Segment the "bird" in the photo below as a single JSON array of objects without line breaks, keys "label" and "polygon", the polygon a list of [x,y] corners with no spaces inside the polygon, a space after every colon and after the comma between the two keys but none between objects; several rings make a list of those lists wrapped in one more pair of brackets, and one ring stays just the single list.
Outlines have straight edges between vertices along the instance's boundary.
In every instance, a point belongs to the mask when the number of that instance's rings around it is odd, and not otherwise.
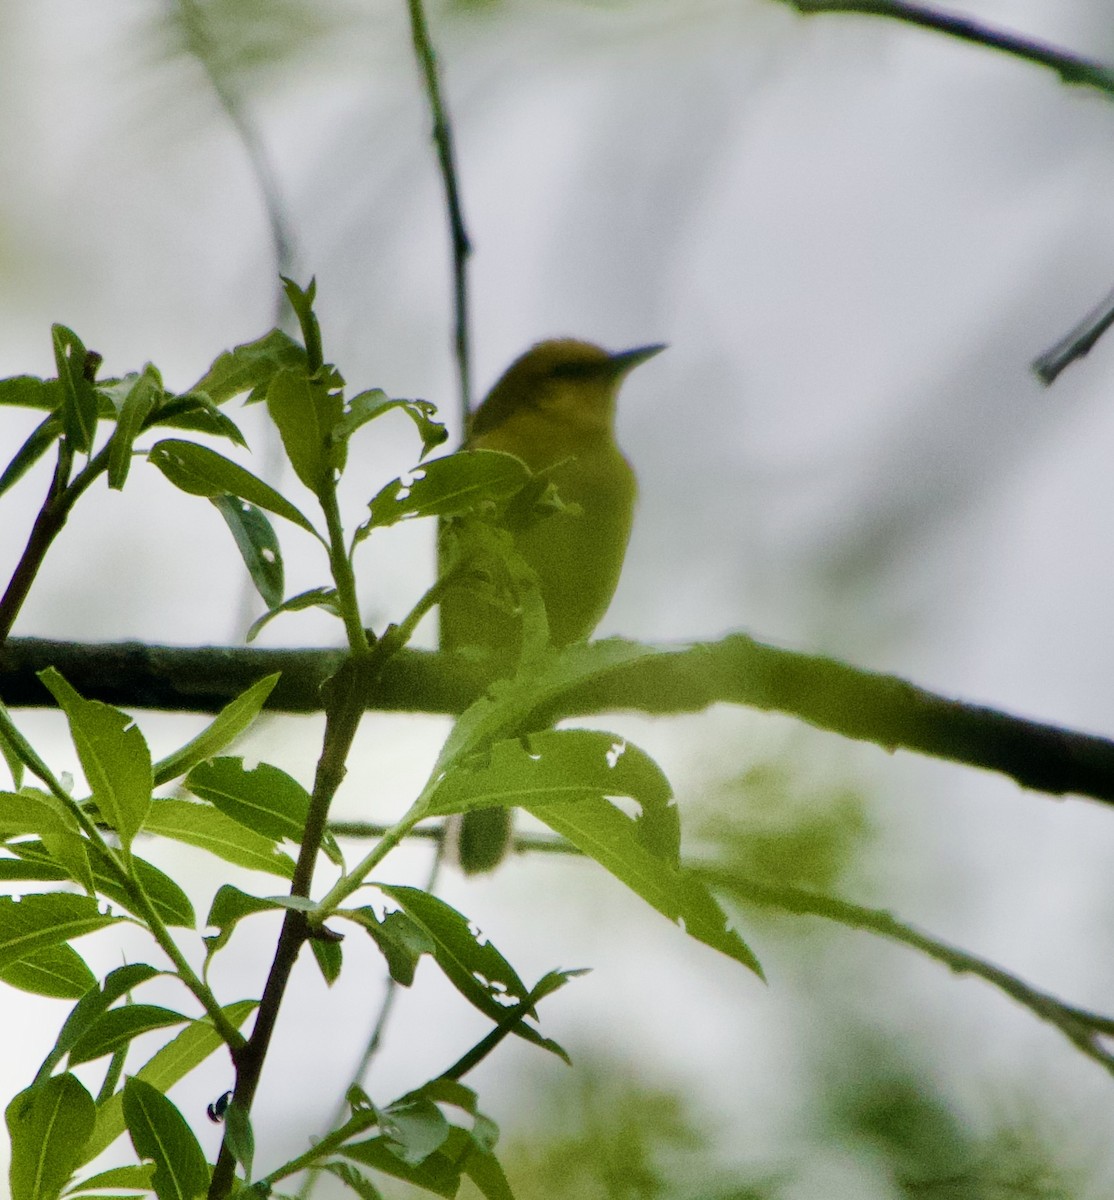
[{"label": "bird", "polygon": [[[631,531],[637,491],[635,472],[614,439],[617,394],[629,371],[667,348],[655,343],[613,353],[582,339],[563,338],[539,342],[513,361],[473,413],[462,450],[493,450],[513,454],[555,486],[562,506],[543,519],[507,525],[516,551],[535,575],[547,617],[550,645],[561,647],[589,638],[609,606],[620,576]],[[517,660],[522,621],[502,603],[473,589],[448,589],[440,603],[441,649],[487,651],[496,670],[508,675]],[[467,875],[493,870],[506,854],[511,834],[511,810],[501,806],[467,812],[450,830],[455,860]]]}]

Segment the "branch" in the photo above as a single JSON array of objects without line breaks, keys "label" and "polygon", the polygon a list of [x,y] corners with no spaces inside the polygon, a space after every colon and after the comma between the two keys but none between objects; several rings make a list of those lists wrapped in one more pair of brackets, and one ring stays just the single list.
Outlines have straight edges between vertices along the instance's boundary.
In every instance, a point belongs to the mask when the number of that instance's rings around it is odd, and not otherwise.
[{"label": "branch", "polygon": [[[893,676],[866,671],[831,659],[770,646],[739,632],[718,641],[668,648],[566,694],[556,707],[554,719],[624,710],[660,715],[699,711],[715,703],[730,703],[792,715],[814,726],[893,751],[899,748],[1004,774],[1024,787],[1057,795],[1071,793],[1114,804],[1114,741],[940,696]],[[11,707],[52,707],[55,703],[35,673],[54,664],[83,695],[128,708],[214,712],[267,673],[283,673],[266,704],[273,711],[306,713],[321,710],[320,686],[337,668],[344,654],[336,650],[266,650],[231,647],[179,648],[130,642],[98,645],[16,638],[0,649],[0,698]],[[457,713],[483,693],[489,681],[483,673],[452,655],[404,649],[392,657],[370,693],[369,708],[382,711]]]},{"label": "branch", "polygon": [[1034,372],[1044,385],[1051,385],[1065,368],[1088,353],[1114,322],[1114,289],[1102,301],[1089,312],[1066,334],[1034,360],[1031,365]]},{"label": "branch", "polygon": [[820,14],[861,14],[893,19],[936,31],[1004,53],[1055,71],[1065,84],[1092,87],[1108,95],[1114,95],[1114,68],[1100,62],[1017,35],[993,28],[966,17],[944,13],[926,6],[901,0],[780,0],[806,16]]},{"label": "branch", "polygon": [[1114,1055],[1104,1047],[1100,1038],[1114,1034],[1114,1019],[1069,1005],[987,961],[921,932],[899,921],[888,911],[864,907],[824,895],[785,885],[776,885],[741,877],[732,871],[698,865],[695,872],[712,885],[740,900],[797,914],[815,915],[852,928],[863,929],[906,945],[948,966],[953,972],[975,975],[1007,994],[1038,1017],[1054,1026],[1083,1053],[1114,1075]]},{"label": "branch", "polygon": [[413,46],[421,68],[432,120],[432,132],[445,194],[453,258],[455,329],[455,356],[457,365],[462,437],[466,436],[471,413],[471,380],[467,262],[471,252],[471,244],[466,230],[459,190],[452,127],[440,86],[437,60],[421,0],[408,0]]}]

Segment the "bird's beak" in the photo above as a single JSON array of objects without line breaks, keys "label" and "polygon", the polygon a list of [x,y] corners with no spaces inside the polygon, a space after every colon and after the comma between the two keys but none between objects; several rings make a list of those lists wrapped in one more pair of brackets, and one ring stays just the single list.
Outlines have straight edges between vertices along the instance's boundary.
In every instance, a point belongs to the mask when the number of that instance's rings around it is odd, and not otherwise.
[{"label": "bird's beak", "polygon": [[636,366],[656,355],[667,348],[667,344],[652,344],[615,353],[610,356],[609,365],[617,377],[625,374]]}]

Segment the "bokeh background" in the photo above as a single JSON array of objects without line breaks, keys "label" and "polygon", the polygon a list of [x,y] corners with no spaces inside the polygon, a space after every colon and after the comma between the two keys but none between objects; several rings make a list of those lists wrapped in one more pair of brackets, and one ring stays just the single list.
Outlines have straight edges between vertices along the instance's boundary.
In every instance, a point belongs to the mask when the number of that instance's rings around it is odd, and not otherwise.
[{"label": "bokeh background", "polygon": [[[471,236],[476,387],[480,395],[512,357],[541,336],[580,335],[614,348],[667,340],[671,350],[634,374],[624,390],[619,435],[641,478],[641,505],[622,583],[601,631],[654,641],[713,638],[735,628],[1029,716],[1102,733],[1112,727],[1113,340],[1043,390],[1028,366],[1114,284],[1110,102],[1033,66],[907,26],[855,16],[801,18],[775,0],[494,1],[432,5]],[[257,336],[275,323],[277,265],[258,175],[219,95],[231,96],[269,161],[298,279],[316,275],[327,353],[353,385],[436,400],[456,422],[446,221],[403,4],[367,0],[212,0],[185,6],[151,0],[2,0],[0,17],[0,375],[53,372],[49,323],[70,324],[116,374],[155,362],[171,387],[188,387],[221,349]],[[475,1075],[485,1109],[504,1127],[509,1176],[522,1196],[691,1197],[1100,1196],[1110,1194],[1111,1079],[1054,1032],[989,988],[864,934],[741,910],[769,985],[686,938],[586,863],[523,855],[490,880],[444,875],[440,892],[477,922],[528,979],[556,966],[595,968],[544,1006],[545,1028],[573,1053],[575,1072],[526,1045],[507,1046]],[[1086,1008],[1111,1009],[1114,819],[1096,803],[1026,793],[994,776],[839,741],[782,718],[723,708],[693,717],[603,721],[659,758],[678,790],[690,851],[728,853],[896,914]],[[253,615],[237,553],[216,513],[139,463],[123,495],[100,489],[80,504],[35,587],[15,634],[193,643],[239,641]],[[333,1109],[383,994],[381,963],[350,937],[345,974],[330,992],[303,962],[256,1109],[261,1165],[301,1149]],[[400,1004],[366,1086],[385,1101],[445,1067],[485,1029],[427,965]],[[431,718],[369,716],[337,816],[386,820],[419,787],[448,723]],[[967,0],[952,9],[1111,62],[1114,36],[1104,0]],[[369,624],[403,613],[433,575],[432,530],[387,531],[365,556],[361,583]],[[4,1098],[25,1086],[51,1043],[66,1005],[5,992]],[[402,417],[359,442],[350,512],[417,458],[414,434]],[[270,717],[242,750],[311,781],[319,720]],[[238,936],[215,974],[223,997],[258,994],[267,963],[266,917]],[[14,565],[47,478],[36,471],[4,500],[0,569]],[[198,908],[225,878],[256,891],[274,886],[172,847],[151,856],[188,876]],[[204,1106],[231,1082],[216,1059],[172,1094],[210,1146]],[[261,644],[337,644],[338,630],[306,614],[271,624]],[[284,529],[290,593],[322,581],[323,561]],[[76,766],[55,718],[20,713],[22,728],[61,766]],[[190,735],[201,719],[139,715],[159,752]],[[421,881],[431,848],[418,844],[391,858],[392,875]],[[92,939],[82,944],[101,971],[144,946]],[[275,477],[276,455],[251,412],[252,468]],[[13,453],[33,421],[6,410],[0,444]],[[202,17],[208,41],[185,36],[187,14]]]}]

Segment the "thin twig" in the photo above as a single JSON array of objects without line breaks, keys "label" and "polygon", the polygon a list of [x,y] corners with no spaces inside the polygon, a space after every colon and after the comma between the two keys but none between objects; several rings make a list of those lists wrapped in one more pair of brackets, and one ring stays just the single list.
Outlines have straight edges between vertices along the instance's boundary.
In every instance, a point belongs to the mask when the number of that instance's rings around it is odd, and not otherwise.
[{"label": "thin twig", "polygon": [[1051,385],[1065,368],[1088,353],[1114,322],[1114,289],[1104,299],[1089,312],[1065,335],[1032,362],[1032,370],[1046,386]]},{"label": "thin twig", "polygon": [[1055,71],[1065,83],[1094,88],[1108,95],[1114,95],[1114,68],[1104,63],[1015,34],[991,27],[967,17],[942,12],[924,5],[896,0],[780,0],[804,15],[831,14],[859,14],[893,19],[936,31],[1004,53]]},{"label": "thin twig", "polygon": [[461,429],[466,435],[471,413],[471,362],[467,263],[472,248],[465,224],[458,182],[452,126],[440,85],[438,63],[421,0],[408,0],[413,45],[421,68],[432,119],[432,132],[445,194],[452,250],[455,322],[454,345],[458,376]]},{"label": "thin twig", "polygon": [[1083,1053],[1114,1076],[1114,1054],[1103,1047],[1100,1038],[1114,1034],[1114,1018],[1077,1008],[1033,987],[1009,972],[967,952],[923,933],[900,921],[887,911],[865,907],[791,886],[777,885],[741,877],[733,871],[712,866],[696,866],[696,873],[717,888],[741,900],[798,914],[815,915],[849,927],[869,931],[911,947],[949,967],[953,972],[971,974],[989,983],[1056,1028]]}]

